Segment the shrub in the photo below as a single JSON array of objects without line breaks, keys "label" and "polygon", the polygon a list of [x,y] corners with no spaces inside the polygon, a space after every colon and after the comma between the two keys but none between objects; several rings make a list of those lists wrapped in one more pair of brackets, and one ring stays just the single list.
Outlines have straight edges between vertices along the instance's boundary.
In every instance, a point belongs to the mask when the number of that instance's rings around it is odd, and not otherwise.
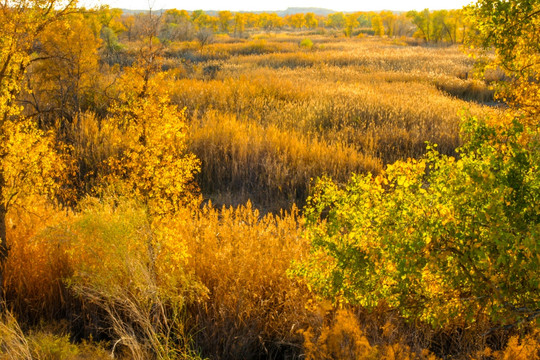
[{"label": "shrub", "polygon": [[304,38],[299,44],[300,47],[303,48],[310,50],[313,48],[313,44],[314,45],[312,40],[308,38]]},{"label": "shrub", "polygon": [[[490,126],[473,118],[464,124],[464,133],[467,140],[459,159],[443,156],[432,150],[424,159],[393,163],[379,176],[354,176],[343,189],[327,179],[320,181],[306,208],[307,225],[306,236],[312,244],[311,257],[297,269],[319,293],[336,301],[340,299],[371,308],[383,302],[400,311],[403,316],[440,325],[449,321],[478,321],[487,316],[495,322],[507,324],[534,319],[540,305],[538,293],[540,260],[536,255],[540,215],[535,205],[540,201],[540,181],[536,169],[540,164],[538,138],[528,138],[528,131],[516,119],[511,127]],[[523,136],[527,136],[528,145],[522,146]]]}]

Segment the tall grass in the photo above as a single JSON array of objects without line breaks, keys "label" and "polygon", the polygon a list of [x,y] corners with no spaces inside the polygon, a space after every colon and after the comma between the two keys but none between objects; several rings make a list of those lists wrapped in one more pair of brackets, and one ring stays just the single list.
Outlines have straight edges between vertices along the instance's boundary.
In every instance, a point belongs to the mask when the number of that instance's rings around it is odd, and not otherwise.
[{"label": "tall grass", "polygon": [[189,222],[181,236],[189,239],[190,264],[198,278],[209,290],[209,299],[190,307],[190,323],[195,327],[194,335],[199,347],[205,355],[215,359],[256,358],[263,356],[274,358],[294,357],[300,354],[300,339],[297,330],[307,322],[310,314],[304,305],[310,296],[305,286],[286,276],[286,272],[292,259],[298,259],[307,250],[300,234],[297,209],[279,216],[267,215],[263,217],[249,203],[245,206],[218,210],[207,206]]},{"label": "tall grass", "polygon": [[234,115],[222,115],[216,112],[208,112],[202,120],[193,123],[190,130],[191,138],[191,149],[202,161],[202,168],[199,183],[204,191],[215,195],[233,193],[237,201],[245,203],[248,197],[269,209],[277,210],[281,207],[287,207],[290,203],[301,202],[307,197],[312,179],[325,174],[344,181],[354,172],[378,172],[382,168],[379,160],[363,154],[349,145],[337,143],[329,143],[322,139],[312,139],[294,130],[286,131],[272,125],[265,127],[259,124],[239,121]]},{"label": "tall grass", "polygon": [[34,210],[14,208],[8,215],[9,226],[7,236],[10,251],[5,270],[5,286],[7,306],[17,313],[20,321],[30,324],[35,324],[41,319],[52,321],[61,318],[69,318],[74,305],[66,289],[62,280],[70,276],[71,272],[67,256],[64,252],[65,244],[62,238],[45,239],[36,235],[44,231],[50,226],[56,225],[68,218],[67,213],[56,210],[41,199],[34,199]]},{"label": "tall grass", "polygon": [[[399,159],[421,156],[425,152],[426,142],[437,143],[442,153],[453,155],[460,144],[459,132],[460,112],[464,110],[478,116],[494,110],[480,104],[493,101],[493,93],[485,82],[463,76],[473,72],[472,61],[456,47],[437,48],[400,46],[387,42],[368,39],[349,41],[316,41],[317,49],[311,52],[291,48],[292,38],[270,36],[262,41],[215,44],[221,53],[230,52],[218,65],[209,62],[194,66],[190,76],[171,80],[171,97],[173,102],[185,108],[192,124],[192,151],[203,160],[201,184],[204,193],[220,202],[238,204],[250,198],[259,203],[271,198],[275,207],[291,206],[292,202],[305,200],[310,179],[327,173],[343,181],[351,171],[376,172],[384,165]],[[244,55],[233,50],[237,47],[257,43],[265,48],[272,47],[272,51]],[[205,66],[211,66],[215,70],[209,78],[204,72]]]}]

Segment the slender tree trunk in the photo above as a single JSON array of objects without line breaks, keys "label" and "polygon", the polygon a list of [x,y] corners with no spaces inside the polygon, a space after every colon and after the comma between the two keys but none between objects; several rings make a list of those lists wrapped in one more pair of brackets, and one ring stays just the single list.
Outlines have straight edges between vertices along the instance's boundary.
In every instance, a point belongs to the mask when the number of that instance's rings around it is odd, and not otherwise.
[{"label": "slender tree trunk", "polygon": [[5,266],[8,256],[8,250],[6,234],[6,218],[7,210],[4,204],[0,204],[0,311],[3,307],[4,293],[4,284]]}]

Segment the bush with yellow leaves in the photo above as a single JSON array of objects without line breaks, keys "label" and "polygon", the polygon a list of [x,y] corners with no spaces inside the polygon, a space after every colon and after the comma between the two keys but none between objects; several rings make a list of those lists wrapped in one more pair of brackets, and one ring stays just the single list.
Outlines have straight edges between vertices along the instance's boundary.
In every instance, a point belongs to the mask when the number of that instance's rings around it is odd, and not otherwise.
[{"label": "bush with yellow leaves", "polygon": [[194,176],[199,170],[199,161],[194,155],[187,152],[185,119],[184,112],[170,103],[167,92],[162,89],[165,73],[151,75],[151,69],[140,67],[126,68],[120,82],[120,100],[110,108],[111,117],[107,121],[109,126],[117,127],[125,133],[124,139],[129,139],[124,151],[120,156],[109,159],[114,174],[107,179],[127,194],[131,194],[144,203],[151,214],[163,216],[178,211],[181,206],[197,200],[197,188],[193,182]]}]

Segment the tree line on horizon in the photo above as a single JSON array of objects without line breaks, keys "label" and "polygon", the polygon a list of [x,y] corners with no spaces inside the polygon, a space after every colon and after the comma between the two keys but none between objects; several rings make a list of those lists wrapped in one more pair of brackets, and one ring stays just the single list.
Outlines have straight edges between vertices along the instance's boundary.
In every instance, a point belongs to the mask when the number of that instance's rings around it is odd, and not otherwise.
[{"label": "tree line on horizon", "polygon": [[398,13],[386,10],[379,12],[357,12],[351,13],[337,12],[322,16],[314,12],[298,13],[281,16],[276,13],[265,12],[257,13],[251,12],[211,11],[207,12],[200,10],[191,11],[176,9],[154,12],[150,11],[134,13],[124,12],[120,9],[113,9],[102,7],[96,11],[103,14],[102,23],[102,37],[119,37],[130,41],[145,36],[149,24],[154,27],[161,42],[182,41],[190,41],[202,37],[206,34],[227,34],[235,37],[244,38],[255,32],[262,31],[310,31],[322,33],[331,32],[349,37],[361,35],[371,35],[393,37],[414,37],[429,42],[463,43],[473,31],[473,25],[468,22],[464,10],[434,10],[413,11]]}]

